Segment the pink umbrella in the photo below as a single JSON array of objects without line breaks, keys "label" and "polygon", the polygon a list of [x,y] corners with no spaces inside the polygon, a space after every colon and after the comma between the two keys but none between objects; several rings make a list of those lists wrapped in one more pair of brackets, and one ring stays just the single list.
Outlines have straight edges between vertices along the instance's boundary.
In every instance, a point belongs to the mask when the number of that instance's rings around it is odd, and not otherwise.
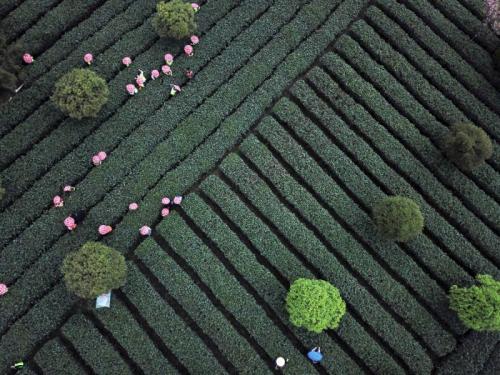
[{"label": "pink umbrella", "polygon": [[180,205],[183,199],[183,197],[181,196],[175,196],[173,200],[173,203],[177,205]]},{"label": "pink umbrella", "polygon": [[75,187],[69,185],[65,185],[67,186],[64,186],[63,191],[66,192],[70,192],[75,191]]},{"label": "pink umbrella", "polygon": [[199,11],[200,7],[199,4],[195,3],[191,3],[192,9],[193,9],[195,13]]},{"label": "pink umbrella", "polygon": [[138,209],[139,207],[139,205],[137,203],[133,202],[134,203],[130,203],[129,206],[129,210],[134,211]]},{"label": "pink umbrella", "polygon": [[98,166],[102,164],[102,160],[100,159],[98,155],[94,155],[92,158],[92,164],[93,162],[94,166]]},{"label": "pink umbrella", "polygon": [[112,227],[108,225],[100,225],[98,229],[99,234],[103,236],[108,234],[112,232]]},{"label": "pink umbrella", "polygon": [[172,54],[168,53],[164,55],[164,59],[165,61],[168,65],[172,65],[172,64],[174,60],[174,58]]},{"label": "pink umbrella", "polygon": [[184,47],[184,51],[186,55],[191,56],[193,56],[193,47],[190,45],[185,45]]},{"label": "pink umbrella", "polygon": [[148,226],[144,226],[142,227],[141,227],[139,231],[142,236],[147,236],[151,235],[152,231],[150,227]]},{"label": "pink umbrella", "polygon": [[169,208],[163,208],[161,211],[161,216],[164,217],[168,216],[170,212]]},{"label": "pink umbrella", "polygon": [[131,95],[135,95],[138,91],[134,84],[127,84],[126,87],[127,92]]},{"label": "pink umbrella", "polygon": [[0,296],[4,295],[8,292],[8,288],[6,284],[0,283]]},{"label": "pink umbrella", "polygon": [[35,61],[34,60],[33,56],[28,53],[25,53],[23,56],[23,61],[27,64],[31,64]]},{"label": "pink umbrella", "polygon": [[93,61],[93,55],[90,53],[86,53],[88,54],[85,54],[83,58],[84,62],[88,64],[88,66],[89,64],[90,66]]},{"label": "pink umbrella", "polygon": [[155,69],[155,71],[154,69],[151,73],[151,79],[154,80],[160,76],[160,75],[159,71]]},{"label": "pink umbrella", "polygon": [[170,76],[172,75],[172,71],[169,65],[163,65],[162,68],[161,67],[163,73]]},{"label": "pink umbrella", "polygon": [[170,199],[168,197],[164,197],[161,199],[161,203],[164,205],[169,205],[170,203]]},{"label": "pink umbrella", "polygon": [[65,226],[69,227],[75,224],[75,221],[73,217],[69,216],[66,219],[65,217],[64,224]]},{"label": "pink umbrella", "polygon": [[63,207],[64,203],[63,199],[58,195],[57,195],[53,197],[53,203],[54,207]]},{"label": "pink umbrella", "polygon": [[192,45],[197,45],[199,42],[199,37],[195,35],[192,35],[190,38]]},{"label": "pink umbrella", "polygon": [[99,151],[97,155],[100,161],[104,161],[107,157],[107,155],[105,151]]},{"label": "pink umbrella", "polygon": [[132,65],[132,60],[131,58],[127,56],[128,57],[124,57],[122,60],[122,63],[128,67],[131,63]]}]

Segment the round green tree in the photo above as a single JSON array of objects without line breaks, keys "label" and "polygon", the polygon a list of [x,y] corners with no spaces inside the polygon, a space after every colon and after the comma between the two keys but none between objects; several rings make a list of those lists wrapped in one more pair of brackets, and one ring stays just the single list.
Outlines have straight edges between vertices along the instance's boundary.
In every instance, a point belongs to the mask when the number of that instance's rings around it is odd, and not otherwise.
[{"label": "round green tree", "polygon": [[79,119],[96,116],[108,99],[109,91],[106,81],[91,70],[78,68],[71,71],[62,76],[55,84],[55,90],[51,98],[52,100],[61,110],[72,118]]},{"label": "round green tree", "polygon": [[334,329],[338,327],[342,318],[346,311],[346,305],[338,289],[328,282],[323,280],[318,280],[299,278],[291,286],[286,298],[286,308],[289,314],[292,324],[299,327],[303,327],[312,332],[319,333],[326,329]]},{"label": "round green tree", "polygon": [[120,287],[124,285],[126,277],[127,268],[123,255],[117,251],[98,242],[87,242],[77,251],[70,254],[63,260],[62,271],[67,288],[72,291],[81,298],[89,299],[94,298],[101,294]]},{"label": "round green tree", "polygon": [[443,150],[447,157],[459,167],[468,171],[480,166],[484,161],[492,156],[493,150],[492,143],[487,134],[480,128],[470,123],[461,123],[453,126],[443,140]]},{"label": "round green tree", "polygon": [[379,231],[384,237],[398,241],[405,242],[415,237],[422,232],[424,225],[424,218],[417,203],[408,198],[400,196],[388,197],[376,204],[373,210],[373,217],[375,224]]},{"label": "round green tree", "polygon": [[190,3],[185,2],[181,0],[171,0],[173,1],[166,2],[162,1],[157,4],[157,12],[152,21],[153,27],[160,37],[179,39],[187,37],[193,34],[197,28],[194,11]]},{"label": "round green tree", "polygon": [[462,288],[455,285],[451,287],[449,292],[450,308],[456,312],[458,316],[465,326],[477,331],[500,331],[500,281],[494,280],[492,276],[486,275],[477,275],[476,278],[480,285],[475,285],[468,288]]}]

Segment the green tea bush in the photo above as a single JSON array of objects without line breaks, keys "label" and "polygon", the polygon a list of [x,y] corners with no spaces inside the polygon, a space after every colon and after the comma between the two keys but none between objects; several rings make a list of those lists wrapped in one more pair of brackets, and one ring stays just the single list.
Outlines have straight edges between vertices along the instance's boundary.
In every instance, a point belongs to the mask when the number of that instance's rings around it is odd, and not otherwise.
[{"label": "green tea bush", "polygon": [[194,11],[190,3],[187,3],[181,0],[173,0],[169,2],[162,1],[157,4],[157,12],[152,21],[153,27],[160,37],[167,37],[177,39],[181,39],[189,36],[195,32],[197,28]]},{"label": "green tea bush", "polygon": [[51,99],[61,110],[72,118],[81,119],[87,117],[95,117],[102,107],[108,101],[109,91],[106,81],[94,72],[88,69],[74,69],[61,77],[55,84],[55,90]]},{"label": "green tea bush", "polygon": [[21,60],[22,52],[21,48],[16,44],[8,45],[4,35],[0,34],[0,104],[8,101],[10,97],[14,95],[16,90],[22,83],[25,74],[23,73]]},{"label": "green tea bush", "polygon": [[493,62],[493,64],[495,68],[499,73],[500,71],[500,47],[499,46],[494,52],[492,56]]},{"label": "green tea bush", "polygon": [[450,308],[456,312],[458,316],[465,326],[477,331],[500,331],[500,281],[495,281],[491,275],[477,275],[476,278],[480,285],[475,285],[468,288],[462,288],[455,285],[451,287],[449,292]]},{"label": "green tea bush", "polygon": [[5,189],[2,184],[2,182],[0,179],[0,201],[2,200],[5,193]]},{"label": "green tea bush", "polygon": [[63,260],[62,271],[67,288],[72,291],[81,298],[90,299],[94,298],[101,294],[113,289],[123,286],[125,282],[127,269],[123,255],[117,251],[98,242],[87,242],[78,251],[71,253]]},{"label": "green tea bush", "polygon": [[415,237],[422,232],[424,225],[424,219],[417,203],[408,198],[400,196],[386,197],[373,208],[373,218],[379,231],[384,237],[398,241],[405,242]]},{"label": "green tea bush", "polygon": [[492,142],[484,130],[470,123],[461,123],[453,126],[443,140],[443,150],[447,157],[459,167],[467,171],[475,169],[492,156],[493,150]]},{"label": "green tea bush", "polygon": [[338,289],[328,282],[323,280],[317,280],[298,278],[291,286],[286,298],[286,308],[289,314],[292,324],[299,327],[303,327],[312,332],[319,333],[326,329],[334,329],[338,327],[342,318],[346,312],[346,305]]}]

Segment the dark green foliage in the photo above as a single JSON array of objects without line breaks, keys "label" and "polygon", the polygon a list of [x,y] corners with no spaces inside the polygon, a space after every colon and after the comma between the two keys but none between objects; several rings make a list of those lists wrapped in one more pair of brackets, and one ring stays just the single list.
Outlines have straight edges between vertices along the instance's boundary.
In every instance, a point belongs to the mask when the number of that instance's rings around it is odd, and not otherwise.
[{"label": "dark green foliage", "polygon": [[453,126],[448,134],[444,137],[443,144],[443,150],[448,158],[459,167],[465,170],[471,170],[481,165],[484,161],[492,156],[493,150],[492,142],[484,130],[470,123],[461,123]]},{"label": "dark green foliage", "polygon": [[491,275],[477,275],[476,278],[480,285],[475,285],[468,288],[463,288],[453,285],[450,289],[449,297],[450,301],[450,308],[456,312],[463,323],[467,327],[477,331],[500,331],[500,281],[495,281]]},{"label": "dark green foliage", "polygon": [[326,329],[336,329],[339,325],[342,318],[346,312],[346,305],[340,294],[339,290],[326,281],[298,278],[291,286],[286,298],[286,308],[290,316],[291,322],[296,326],[305,328],[312,332],[319,333]]},{"label": "dark green foliage", "polygon": [[108,291],[123,286],[125,282],[127,269],[124,257],[117,251],[98,242],[87,242],[77,251],[69,254],[64,260],[62,270],[67,287],[76,294],[81,297],[90,299]]},{"label": "dark green foliage", "polygon": [[54,93],[51,99],[60,109],[72,118],[81,119],[85,117],[95,117],[102,107],[108,100],[109,90],[106,81],[94,72],[88,69],[75,69],[70,72],[62,76],[56,83]]},{"label": "dark green foliage", "polygon": [[5,189],[2,185],[1,179],[0,181],[0,201],[1,201],[5,193]]},{"label": "dark green foliage", "polygon": [[177,39],[181,39],[189,36],[195,32],[197,28],[194,15],[194,12],[190,4],[180,0],[173,0],[169,2],[159,2],[157,5],[157,12],[152,22],[154,28],[160,37],[164,37]]},{"label": "dark green foliage", "polygon": [[22,51],[19,45],[15,44],[8,46],[4,35],[0,33],[0,104],[1,104],[9,100],[9,98],[15,94],[15,91],[22,83],[24,76],[22,69]]},{"label": "dark green foliage", "polygon": [[496,70],[500,72],[500,47],[494,51],[494,52],[492,56],[493,62],[493,64]]},{"label": "dark green foliage", "polygon": [[419,207],[414,201],[408,198],[399,196],[387,197],[373,207],[373,218],[379,231],[384,237],[398,241],[404,242],[413,238],[423,231],[424,219]]}]

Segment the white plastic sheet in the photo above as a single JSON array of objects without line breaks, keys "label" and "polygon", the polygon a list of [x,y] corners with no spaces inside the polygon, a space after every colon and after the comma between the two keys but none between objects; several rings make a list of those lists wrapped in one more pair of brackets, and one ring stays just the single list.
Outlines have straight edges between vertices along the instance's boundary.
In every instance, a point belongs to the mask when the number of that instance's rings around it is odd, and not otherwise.
[{"label": "white plastic sheet", "polygon": [[96,309],[103,308],[105,307],[108,308],[110,307],[111,295],[111,291],[107,292],[109,293],[105,293],[98,296],[96,300]]}]

